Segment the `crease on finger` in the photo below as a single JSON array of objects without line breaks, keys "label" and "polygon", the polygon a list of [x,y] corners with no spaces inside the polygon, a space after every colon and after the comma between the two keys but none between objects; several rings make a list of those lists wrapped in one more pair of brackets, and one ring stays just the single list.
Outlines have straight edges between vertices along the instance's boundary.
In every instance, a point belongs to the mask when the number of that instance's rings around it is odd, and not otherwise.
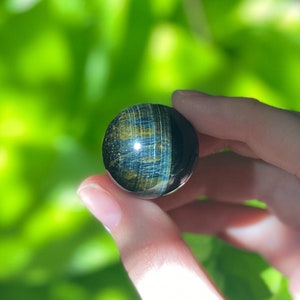
[{"label": "crease on finger", "polygon": [[267,210],[259,208],[246,206],[241,204],[237,204],[221,202],[209,200],[205,200],[203,201],[198,201],[187,204],[182,207],[174,209],[168,212],[179,228],[184,232],[219,235],[227,228],[232,227],[245,227],[257,222],[264,218],[270,214]]},{"label": "crease on finger", "polygon": [[208,203],[199,203],[189,204],[181,209],[175,209],[169,213],[175,222],[182,231],[191,233],[215,235],[230,244],[241,249],[258,253],[264,257],[267,261],[287,277],[292,277],[299,266],[300,262],[300,236],[298,231],[284,224],[273,214],[267,210],[253,207],[246,207],[239,204],[234,204],[214,202]]}]

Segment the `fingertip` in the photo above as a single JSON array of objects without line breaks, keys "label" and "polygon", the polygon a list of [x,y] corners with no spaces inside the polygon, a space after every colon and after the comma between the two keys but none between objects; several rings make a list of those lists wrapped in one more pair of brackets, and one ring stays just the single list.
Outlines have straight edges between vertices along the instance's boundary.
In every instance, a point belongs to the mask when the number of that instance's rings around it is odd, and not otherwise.
[{"label": "fingertip", "polygon": [[101,187],[101,189],[102,189],[114,195],[119,198],[126,198],[124,199],[131,198],[135,198],[133,195],[120,188],[113,180],[110,175],[106,172],[107,173],[93,175],[88,177],[81,182],[78,188],[77,193],[84,187],[87,185],[97,185]]},{"label": "fingertip", "polygon": [[210,95],[203,92],[198,91],[194,90],[175,90],[172,95],[172,102],[175,106],[177,102],[184,102],[187,100],[191,100],[192,98],[204,96],[210,96]]},{"label": "fingertip", "polygon": [[92,176],[85,180],[79,187],[77,192],[83,203],[94,216],[111,232],[118,226],[121,220],[122,216],[122,210],[118,202],[115,197],[106,190],[101,184],[98,179],[102,178]]},{"label": "fingertip", "polygon": [[79,194],[80,190],[85,187],[85,186],[90,184],[97,183],[97,184],[101,183],[105,176],[106,178],[106,175],[104,174],[94,174],[96,175],[92,175],[86,178],[80,183],[78,188],[77,190],[77,194]]}]

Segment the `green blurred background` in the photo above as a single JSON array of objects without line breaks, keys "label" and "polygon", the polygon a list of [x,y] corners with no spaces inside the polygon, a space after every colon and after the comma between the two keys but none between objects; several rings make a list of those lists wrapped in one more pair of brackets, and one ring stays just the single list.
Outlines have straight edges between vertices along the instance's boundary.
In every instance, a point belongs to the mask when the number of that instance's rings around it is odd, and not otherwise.
[{"label": "green blurred background", "polygon": [[[84,208],[76,195],[77,186],[86,176],[104,171],[100,151],[102,138],[108,122],[123,108],[134,103],[147,102],[170,104],[170,95],[174,89],[195,89],[214,94],[254,97],[272,105],[289,109],[300,110],[300,6],[298,1],[260,0],[77,0],[1,0],[0,5],[0,258],[0,299],[56,299],[60,300],[107,299],[119,300],[138,299],[120,263],[117,250],[112,239]],[[290,299],[287,289],[287,281],[257,255],[236,250],[211,237],[186,235],[186,239],[206,268],[228,299]]]}]

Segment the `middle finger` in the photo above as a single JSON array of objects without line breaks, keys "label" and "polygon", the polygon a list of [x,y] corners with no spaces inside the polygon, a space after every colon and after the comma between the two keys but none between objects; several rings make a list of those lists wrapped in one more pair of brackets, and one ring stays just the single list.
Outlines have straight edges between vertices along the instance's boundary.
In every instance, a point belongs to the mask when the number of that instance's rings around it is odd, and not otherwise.
[{"label": "middle finger", "polygon": [[231,152],[225,152],[216,154],[200,159],[190,180],[187,184],[175,193],[159,199],[155,200],[164,210],[169,210],[193,201],[202,195],[221,201],[240,203],[250,199],[258,199],[266,203],[271,210],[282,220],[286,223],[296,227],[300,227],[300,221],[299,217],[300,213],[300,186],[299,182],[295,176],[281,169],[259,160],[242,157]]}]

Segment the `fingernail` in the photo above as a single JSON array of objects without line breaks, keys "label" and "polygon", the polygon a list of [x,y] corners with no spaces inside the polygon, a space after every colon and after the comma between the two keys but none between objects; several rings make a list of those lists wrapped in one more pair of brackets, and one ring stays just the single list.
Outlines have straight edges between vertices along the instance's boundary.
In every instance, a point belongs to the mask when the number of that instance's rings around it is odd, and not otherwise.
[{"label": "fingernail", "polygon": [[177,90],[174,92],[174,96],[176,93],[182,96],[198,96],[196,95],[200,96],[198,95],[210,96],[210,95],[199,91],[191,90]]},{"label": "fingernail", "polygon": [[120,222],[122,216],[122,212],[120,206],[110,194],[106,191],[102,189],[98,184],[90,183],[79,187],[78,192],[77,192],[83,202],[91,212],[104,226],[108,231],[112,231],[117,227]]}]

